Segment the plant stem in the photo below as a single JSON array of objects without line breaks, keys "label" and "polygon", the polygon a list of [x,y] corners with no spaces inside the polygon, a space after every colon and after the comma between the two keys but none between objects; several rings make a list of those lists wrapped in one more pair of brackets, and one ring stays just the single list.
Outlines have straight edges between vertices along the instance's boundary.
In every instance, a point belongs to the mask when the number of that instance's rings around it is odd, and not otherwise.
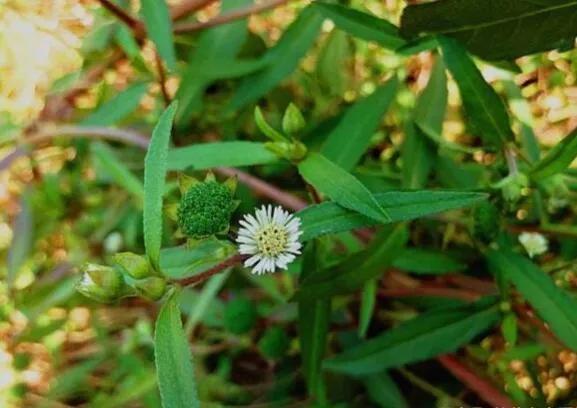
[{"label": "plant stem", "polygon": [[272,0],[267,2],[236,10],[223,14],[205,22],[183,23],[175,25],[174,30],[177,33],[183,33],[196,31],[224,24],[241,19],[245,17],[275,8],[288,2],[290,0]]},{"label": "plant stem", "polygon": [[176,280],[175,282],[184,287],[185,286],[195,285],[204,281],[212,276],[225,270],[231,267],[238,265],[244,261],[248,257],[246,255],[236,254],[230,258],[211,268],[201,273],[184,279]]},{"label": "plant stem", "polygon": [[99,0],[100,4],[120,20],[125,23],[128,27],[135,31],[138,30],[141,25],[140,21],[130,15],[123,9],[112,2],[108,0]]},{"label": "plant stem", "polygon": [[469,406],[459,399],[450,395],[441,389],[434,386],[428,382],[417,376],[411,372],[403,368],[396,369],[411,383],[416,386],[420,388],[424,391],[432,395],[438,399],[448,399],[455,403],[456,406],[463,407]]},{"label": "plant stem", "polygon": [[218,0],[186,0],[171,8],[170,13],[172,20],[174,21],[186,16],[208,6]]}]

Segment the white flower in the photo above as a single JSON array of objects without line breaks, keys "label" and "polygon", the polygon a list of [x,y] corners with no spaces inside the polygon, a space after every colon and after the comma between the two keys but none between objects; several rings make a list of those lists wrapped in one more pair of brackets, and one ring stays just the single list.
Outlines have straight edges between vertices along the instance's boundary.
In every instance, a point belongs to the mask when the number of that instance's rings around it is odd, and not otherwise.
[{"label": "white flower", "polygon": [[542,234],[538,233],[530,232],[524,232],[519,235],[518,239],[525,249],[531,258],[537,255],[542,254],[546,252],[548,248],[548,242],[546,238]]},{"label": "white flower", "polygon": [[301,246],[299,236],[303,233],[300,229],[300,219],[284,210],[279,206],[274,208],[270,204],[255,211],[255,216],[248,214],[240,222],[241,227],[236,241],[239,245],[239,253],[245,255],[252,255],[243,263],[247,267],[252,267],[252,274],[263,274],[269,272],[274,272],[277,268],[286,269],[288,264],[292,262],[300,252]]}]

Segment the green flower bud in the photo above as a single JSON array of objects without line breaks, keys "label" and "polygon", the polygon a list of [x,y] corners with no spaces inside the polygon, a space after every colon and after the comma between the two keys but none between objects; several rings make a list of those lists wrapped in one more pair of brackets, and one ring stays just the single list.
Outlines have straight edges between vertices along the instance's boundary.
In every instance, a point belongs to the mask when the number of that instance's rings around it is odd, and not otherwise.
[{"label": "green flower bud", "polygon": [[504,199],[509,202],[513,203],[519,200],[527,188],[529,184],[528,178],[525,174],[521,173],[517,173],[508,176],[499,182],[496,187],[500,188]]},{"label": "green flower bud", "polygon": [[121,252],[123,253],[118,253],[113,256],[113,262],[125,273],[129,276],[135,279],[142,279],[151,276],[151,269],[148,261],[146,257],[129,252]]},{"label": "green flower bud", "polygon": [[178,222],[181,232],[192,238],[197,239],[220,233],[225,233],[228,231],[230,219],[236,206],[231,189],[215,181],[205,181],[193,185],[182,197],[178,211]]},{"label": "green flower bud", "polygon": [[306,125],[305,119],[299,109],[292,103],[290,103],[287,108],[284,114],[282,122],[283,131],[290,135],[294,135],[301,131]]},{"label": "green flower bud", "polygon": [[147,299],[154,301],[158,300],[163,297],[166,292],[167,286],[166,280],[160,277],[153,276],[135,281],[133,285],[139,295]]},{"label": "green flower bud", "polygon": [[121,298],[125,294],[126,286],[121,273],[114,268],[102,265],[87,263],[81,267],[82,279],[76,284],[76,289],[85,296],[100,302],[109,303]]},{"label": "green flower bud", "polygon": [[298,141],[291,142],[266,142],[265,147],[280,157],[292,161],[299,161],[303,159],[307,154],[307,150],[306,146],[302,143]]}]

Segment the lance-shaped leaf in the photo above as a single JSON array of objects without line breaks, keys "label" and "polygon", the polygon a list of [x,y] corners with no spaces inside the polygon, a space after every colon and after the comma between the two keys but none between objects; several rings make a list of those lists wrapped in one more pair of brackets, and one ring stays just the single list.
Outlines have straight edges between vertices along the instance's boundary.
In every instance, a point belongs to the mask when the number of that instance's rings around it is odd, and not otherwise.
[{"label": "lance-shaped leaf", "polygon": [[179,307],[176,293],[173,293],[163,306],[159,314],[155,327],[154,341],[155,355],[158,382],[163,408],[195,408],[200,406],[195,385],[192,358],[189,345],[183,329]]},{"label": "lance-shaped leaf", "polygon": [[577,3],[573,0],[555,0],[551,1],[539,0],[522,1],[518,0],[440,0],[406,7],[401,18],[401,33],[405,36],[411,38],[423,33],[434,34],[441,34],[455,38],[461,42],[472,52],[487,60],[506,60],[537,52],[544,51],[572,44],[577,33],[577,26],[573,23],[577,10]]},{"label": "lance-shaped leaf", "polygon": [[531,170],[531,177],[535,179],[542,179],[554,175],[563,171],[570,165],[577,156],[577,129],[575,129],[569,134],[563,140],[551,149]]},{"label": "lance-shaped leaf", "polygon": [[377,235],[366,250],[353,255],[338,265],[321,271],[304,279],[298,291],[295,295],[295,299],[309,299],[322,298],[339,294],[349,293],[360,288],[367,282],[377,277],[394,261],[406,244],[409,237],[405,225],[399,225],[393,228],[386,228]]},{"label": "lance-shaped leaf", "polygon": [[279,160],[277,156],[265,147],[263,143],[259,143],[246,141],[232,141],[228,142],[220,142],[196,144],[178,148],[171,149],[168,154],[168,169],[175,170],[193,169],[198,170],[208,169],[221,166],[233,166],[231,167],[257,165],[273,163]]},{"label": "lance-shaped leaf", "polygon": [[149,84],[143,83],[139,83],[131,86],[122,92],[116,95],[93,112],[80,123],[82,125],[97,125],[104,126],[116,124],[119,121],[137,109],[142,98],[146,92]]},{"label": "lance-shaped leaf", "polygon": [[385,113],[394,99],[399,84],[396,76],[367,97],[358,101],[349,108],[329,135],[322,149],[322,153],[329,159],[349,172],[357,163],[369,146],[371,139],[382,120]]},{"label": "lance-shaped leaf", "polygon": [[228,107],[229,110],[235,110],[254,102],[271,90],[295,70],[301,60],[317,38],[323,19],[316,10],[310,6],[299,13],[297,18],[284,32],[281,38],[274,47],[269,50],[264,57],[268,62],[268,66],[256,74],[245,79],[237,90]]},{"label": "lance-shaped leaf", "polygon": [[303,178],[320,192],[330,198],[342,207],[352,210],[381,222],[385,223],[390,221],[390,217],[387,212],[376,200],[370,191],[357,179],[352,175],[322,155],[317,153],[311,152],[307,156],[298,166],[299,171]]},{"label": "lance-shaped leaf", "polygon": [[161,115],[157,124],[153,131],[150,144],[145,158],[143,224],[144,241],[146,252],[152,265],[158,270],[162,237],[162,221],[163,217],[162,210],[163,195],[165,190],[165,178],[167,166],[167,157],[172,125],[177,106],[177,102],[173,102]]},{"label": "lance-shaped leaf", "polygon": [[415,318],[405,322],[377,337],[369,340],[326,361],[324,367],[330,370],[355,375],[364,375],[378,373],[390,368],[426,360],[442,354],[453,352],[461,346],[469,342],[495,324],[500,316],[496,298],[491,297],[482,299],[474,304],[437,309],[423,314]]},{"label": "lance-shaped leaf", "polygon": [[486,82],[473,61],[462,46],[456,40],[444,37],[438,39],[445,63],[456,82],[460,92],[468,122],[473,132],[481,137],[485,142],[500,147],[505,143],[513,140],[514,136],[510,126],[509,118],[503,101],[492,87]]},{"label": "lance-shaped leaf", "polygon": [[575,312],[577,308],[577,300],[566,292],[555,285],[554,281],[536,265],[526,258],[510,251],[502,250],[498,251],[491,251],[488,256],[489,263],[493,271],[511,282],[524,297],[535,309],[541,318],[546,321],[551,329],[559,339],[572,349],[577,351],[577,316]]},{"label": "lance-shaped leaf", "polygon": [[[468,207],[488,198],[488,194],[471,192],[445,191],[428,191],[424,190],[415,192],[401,191],[391,191],[373,195],[376,199],[388,212],[391,218],[391,222],[406,221],[445,211]],[[302,219],[303,231],[301,240],[305,241],[321,235],[345,231],[378,224],[375,220],[362,215],[331,202],[310,206],[296,213]]]},{"label": "lance-shaped leaf", "polygon": [[150,38],[154,43],[160,55],[170,70],[174,70],[176,66],[176,58],[174,46],[172,22],[167,5],[166,0],[141,0],[142,14],[147,33]]},{"label": "lance-shaped leaf", "polygon": [[326,3],[319,1],[312,3],[323,16],[332,20],[336,27],[356,37],[369,41],[374,41],[385,48],[393,50],[397,49],[405,44],[405,40],[400,37],[397,27],[388,21],[360,11],[342,5]]},{"label": "lance-shaped leaf", "polygon": [[[327,344],[330,321],[331,307],[331,298],[325,299],[303,299],[298,301],[298,325],[299,339],[302,352],[303,368],[309,394],[315,396],[320,392],[321,382],[321,364],[325,354]],[[301,279],[317,274],[319,272],[318,265],[317,243],[313,241],[305,248],[303,256],[303,262]]]}]

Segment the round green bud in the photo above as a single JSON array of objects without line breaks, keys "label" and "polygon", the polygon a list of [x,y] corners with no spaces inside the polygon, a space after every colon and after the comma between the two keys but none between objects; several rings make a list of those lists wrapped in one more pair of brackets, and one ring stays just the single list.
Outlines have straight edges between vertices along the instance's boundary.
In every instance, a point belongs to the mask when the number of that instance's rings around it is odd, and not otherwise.
[{"label": "round green bud", "polygon": [[125,293],[126,285],[120,271],[112,267],[96,264],[88,263],[81,266],[82,279],[76,284],[76,289],[85,296],[97,301],[107,303],[112,302],[122,297]]},{"label": "round green bud", "polygon": [[147,299],[154,301],[158,300],[162,298],[166,292],[167,286],[166,280],[160,277],[153,276],[147,278],[141,279],[134,282],[134,287],[139,295]]},{"label": "round green bud", "polygon": [[123,253],[118,253],[113,256],[113,263],[119,267],[121,271],[125,273],[129,276],[135,279],[142,279],[151,276],[151,269],[148,261],[146,257],[129,252],[121,252]]},{"label": "round green bud", "polygon": [[257,316],[256,310],[253,304],[248,299],[242,298],[237,298],[226,304],[224,312],[224,325],[227,330],[235,334],[241,334],[245,333],[251,329],[255,323]]},{"label": "round green bud", "polygon": [[290,345],[290,341],[285,331],[279,327],[272,327],[267,329],[258,344],[259,348],[264,356],[270,359],[279,359],[285,355]]},{"label": "round green bud", "polygon": [[181,230],[185,235],[194,238],[200,238],[220,233],[226,232],[229,226],[230,219],[235,207],[232,193],[230,189],[223,185],[215,181],[205,181],[194,185],[185,193],[181,200],[178,210],[178,223]]}]

